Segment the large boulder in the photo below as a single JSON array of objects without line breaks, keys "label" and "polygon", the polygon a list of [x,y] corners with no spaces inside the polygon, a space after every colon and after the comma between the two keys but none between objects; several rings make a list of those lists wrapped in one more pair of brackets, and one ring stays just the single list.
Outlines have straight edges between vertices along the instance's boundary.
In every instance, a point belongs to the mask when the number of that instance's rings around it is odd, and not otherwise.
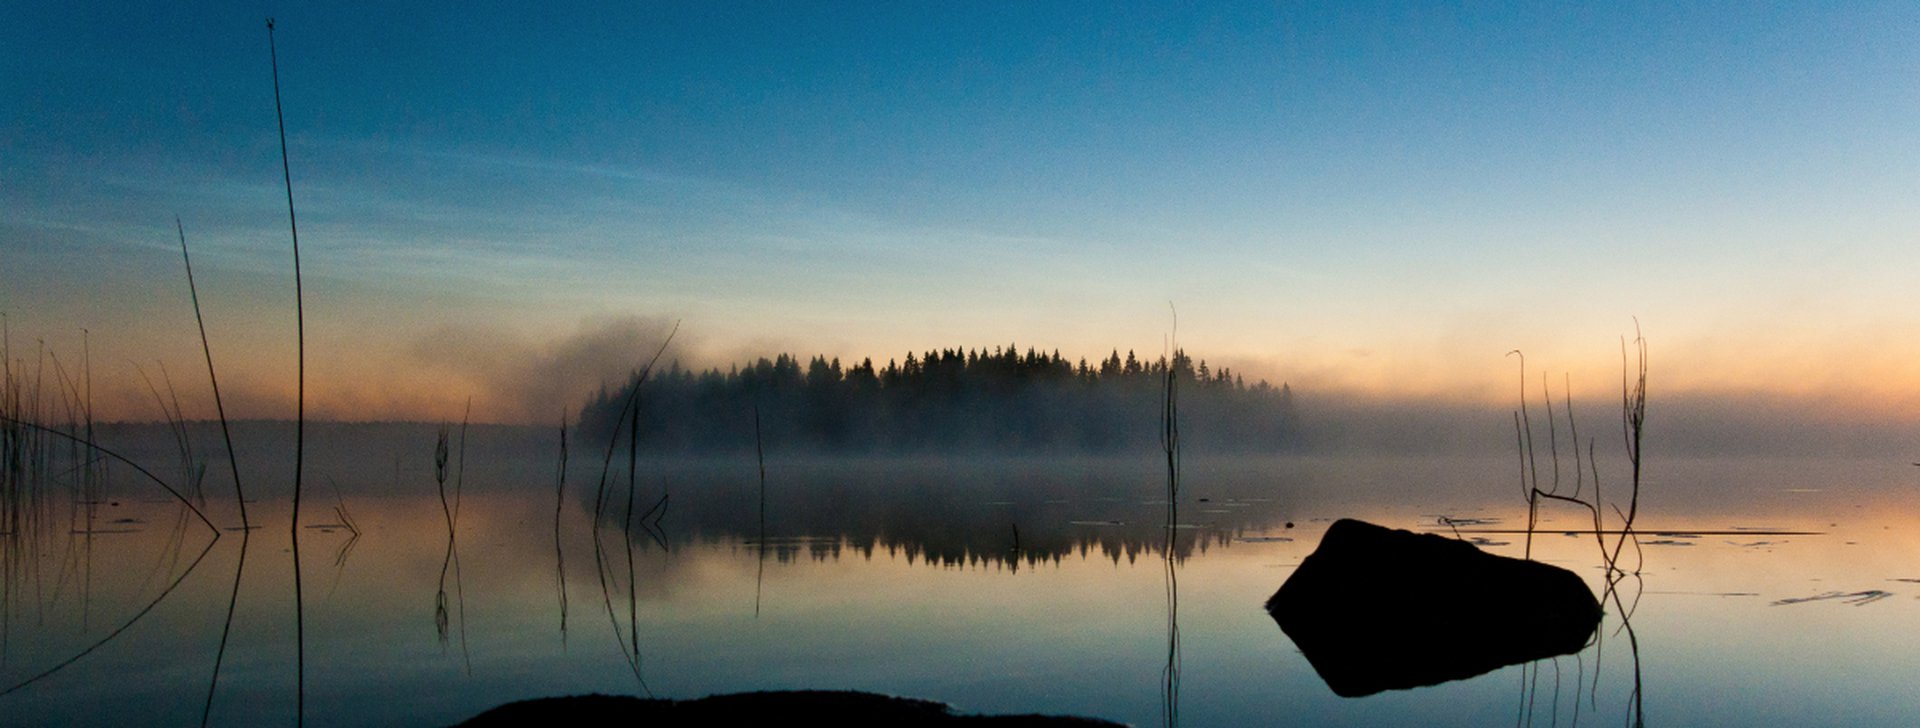
[{"label": "large boulder", "polygon": [[1461,540],[1388,528],[1344,518],[1332,524],[1317,547],[1265,605],[1268,611],[1336,695],[1355,697],[1467,678],[1506,666],[1579,651],[1587,645],[1599,624],[1602,609],[1585,583],[1573,572],[1548,564],[1493,555]]}]

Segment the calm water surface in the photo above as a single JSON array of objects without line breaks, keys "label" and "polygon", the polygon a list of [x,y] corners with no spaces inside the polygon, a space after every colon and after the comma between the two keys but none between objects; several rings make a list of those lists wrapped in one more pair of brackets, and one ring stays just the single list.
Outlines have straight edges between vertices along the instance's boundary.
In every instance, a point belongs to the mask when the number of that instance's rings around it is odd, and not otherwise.
[{"label": "calm water surface", "polygon": [[[300,541],[306,618],[306,719],[310,725],[448,724],[515,698],[596,692],[690,698],[718,692],[810,688],[855,689],[944,700],[967,712],[1073,713],[1159,726],[1170,699],[1185,725],[1627,725],[1637,713],[1661,725],[1908,725],[1920,711],[1910,676],[1920,673],[1919,469],[1898,459],[1650,459],[1639,527],[1676,534],[1642,536],[1641,578],[1624,580],[1596,641],[1580,654],[1506,668],[1467,680],[1352,699],[1335,697],[1261,607],[1338,517],[1431,532],[1522,527],[1526,513],[1510,456],[1186,458],[1175,520],[1169,584],[1164,461],[1141,458],[812,459],[769,454],[764,523],[753,456],[699,460],[641,458],[630,522],[623,453],[595,516],[605,451],[573,451],[555,539],[557,434],[481,427],[469,433],[452,542],[433,470],[433,427],[320,428],[307,474]],[[213,534],[158,488],[118,465],[91,495],[60,475],[31,504],[29,525],[6,537],[2,689],[33,681],[0,697],[0,724],[196,724],[211,694],[214,725],[291,724],[295,710],[295,640],[289,518],[290,467],[279,431],[258,426],[241,434],[253,522],[237,598],[233,588],[244,540],[236,529]],[[1603,576],[1593,538],[1553,532],[1588,526],[1584,511],[1549,507],[1533,556],[1577,571],[1598,591]],[[225,529],[240,523],[223,462],[215,461],[204,485],[208,515]],[[116,432],[128,454],[170,477],[179,458],[141,431]],[[1463,532],[1497,554],[1520,556],[1524,535]],[[1169,586],[1176,598],[1177,670],[1169,689]],[[230,601],[236,611],[216,686],[213,672]],[[1419,648],[1446,651],[1446,634]]]}]

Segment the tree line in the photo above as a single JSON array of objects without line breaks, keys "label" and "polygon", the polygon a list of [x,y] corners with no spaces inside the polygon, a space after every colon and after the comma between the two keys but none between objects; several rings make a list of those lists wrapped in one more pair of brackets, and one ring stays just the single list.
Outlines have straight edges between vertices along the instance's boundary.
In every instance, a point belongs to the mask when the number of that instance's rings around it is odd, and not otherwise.
[{"label": "tree line", "polygon": [[[598,393],[584,407],[579,420],[583,434],[604,438],[638,420],[639,447],[653,451],[692,452],[752,450],[758,440],[769,448],[864,453],[902,453],[976,450],[994,453],[1059,452],[1112,452],[1158,448],[1166,373],[1173,368],[1183,449],[1270,452],[1290,448],[1299,438],[1291,388],[1258,381],[1250,385],[1226,367],[1214,369],[1179,350],[1151,361],[1117,351],[1096,363],[1007,346],[992,349],[945,349],[915,354],[877,366],[869,358],[847,367],[837,358],[811,357],[805,365],[788,353],[721,370],[692,371],[675,362]],[[620,420],[631,396],[638,409]]]}]

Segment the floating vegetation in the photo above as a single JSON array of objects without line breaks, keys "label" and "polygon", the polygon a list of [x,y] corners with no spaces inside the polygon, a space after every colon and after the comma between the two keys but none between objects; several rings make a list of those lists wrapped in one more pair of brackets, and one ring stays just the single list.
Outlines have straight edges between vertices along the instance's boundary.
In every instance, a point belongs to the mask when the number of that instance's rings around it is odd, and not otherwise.
[{"label": "floating vegetation", "polygon": [[1781,606],[1823,601],[1838,601],[1855,606],[1862,606],[1891,597],[1893,593],[1882,590],[1866,590],[1855,592],[1849,592],[1831,591],[1808,597],[1790,598],[1777,600],[1771,603],[1772,606]]},{"label": "floating vegetation", "polygon": [[1471,527],[1494,525],[1501,523],[1502,519],[1494,517],[1456,517],[1445,515],[1432,516],[1438,525],[1452,527],[1466,526]]},{"label": "floating vegetation", "polygon": [[1750,597],[1761,596],[1756,592],[1743,592],[1739,591],[1729,592],[1717,592],[1674,590],[1646,590],[1644,594],[1677,595],[1727,597]]}]

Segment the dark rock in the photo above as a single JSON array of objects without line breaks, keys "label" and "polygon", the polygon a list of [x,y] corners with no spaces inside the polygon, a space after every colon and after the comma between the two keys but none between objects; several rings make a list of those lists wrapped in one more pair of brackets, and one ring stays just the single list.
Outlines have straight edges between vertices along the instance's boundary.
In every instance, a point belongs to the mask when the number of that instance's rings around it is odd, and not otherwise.
[{"label": "dark rock", "polygon": [[1581,651],[1600,624],[1601,607],[1578,575],[1557,566],[1488,554],[1466,542],[1430,534],[1418,534],[1345,518],[1331,525],[1319,545],[1265,605],[1271,615],[1332,690],[1343,697],[1359,697],[1390,689],[1405,689],[1472,677],[1509,665]]},{"label": "dark rock", "polygon": [[851,691],[775,691],[717,695],[695,700],[648,699],[624,696],[590,695],[531,699],[498,706],[458,725],[462,728],[535,725],[580,725],[706,726],[740,724],[812,724],[838,726],[945,726],[954,725],[1103,727],[1119,724],[1088,718],[1029,715],[1009,716],[979,716],[954,714],[945,703]]}]

